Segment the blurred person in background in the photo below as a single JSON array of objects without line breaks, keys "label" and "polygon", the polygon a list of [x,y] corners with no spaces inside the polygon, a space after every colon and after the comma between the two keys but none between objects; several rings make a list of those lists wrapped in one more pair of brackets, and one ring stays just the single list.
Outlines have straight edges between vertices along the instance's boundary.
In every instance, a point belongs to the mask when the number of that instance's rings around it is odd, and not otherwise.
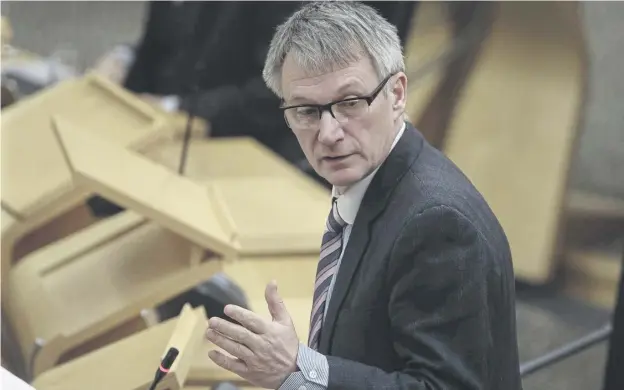
[{"label": "blurred person in background", "polygon": [[[166,108],[192,112],[208,122],[209,135],[213,137],[236,136],[251,136],[294,164],[299,164],[306,161],[294,136],[285,124],[275,96],[265,85],[261,74],[271,38],[276,27],[304,3],[302,2],[263,1],[259,2],[160,2],[150,2],[143,36],[136,50],[135,58],[124,81],[125,88],[162,103]],[[365,2],[378,9],[381,15],[397,26],[401,38],[406,40],[415,2]]]}]

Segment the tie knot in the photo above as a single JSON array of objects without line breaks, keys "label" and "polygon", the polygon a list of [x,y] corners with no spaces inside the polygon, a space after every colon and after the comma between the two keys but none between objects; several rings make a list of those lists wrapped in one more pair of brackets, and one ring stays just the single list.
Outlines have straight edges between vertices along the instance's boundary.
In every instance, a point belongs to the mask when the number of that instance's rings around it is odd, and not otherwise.
[{"label": "tie knot", "polygon": [[332,207],[329,214],[327,221],[327,230],[331,232],[337,233],[341,231],[347,224],[340,215],[338,210],[337,201],[335,198],[332,203]]}]

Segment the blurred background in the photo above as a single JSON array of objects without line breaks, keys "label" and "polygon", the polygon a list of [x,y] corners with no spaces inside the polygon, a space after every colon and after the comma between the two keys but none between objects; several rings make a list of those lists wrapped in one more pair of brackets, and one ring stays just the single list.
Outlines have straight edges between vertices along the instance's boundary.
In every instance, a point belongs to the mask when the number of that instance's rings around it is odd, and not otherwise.
[{"label": "blurred background", "polygon": [[[94,314],[91,319],[43,326],[56,312],[39,308],[25,286],[33,282],[48,292],[76,296],[99,286],[59,287],[61,283],[95,271],[77,270],[47,282],[40,265],[47,260],[46,249],[62,242],[132,207],[113,195],[71,188],[67,196],[58,195],[63,183],[42,184],[53,159],[36,160],[55,147],[50,118],[58,116],[101,134],[175,173],[185,166],[185,175],[199,183],[222,177],[279,177],[289,183],[296,181],[298,198],[312,210],[323,210],[327,185],[312,172],[283,123],[274,100],[258,85],[261,68],[273,28],[293,12],[298,3],[277,2],[241,3],[232,9],[215,2],[209,10],[200,2],[161,2],[160,10],[147,2],[72,2],[2,1],[2,247],[2,288],[3,366],[29,382],[65,361],[87,356],[101,347],[176,316],[186,301],[217,314],[225,301],[255,302],[255,290],[244,284],[255,272],[243,266],[211,277],[212,272],[156,298],[118,305],[147,323],[102,340],[103,328],[91,329],[88,324],[126,324],[130,317],[98,312],[99,300],[73,305]],[[430,142],[457,163],[484,194],[506,229],[513,250],[517,281],[517,317],[521,362],[525,362],[596,330],[610,321],[616,301],[623,256],[624,232],[624,2],[430,2],[412,3],[372,2],[377,4],[403,35],[409,84],[408,115]],[[525,390],[581,390],[602,388],[609,346],[604,341],[549,368],[524,377]],[[59,359],[37,354],[40,331],[50,340],[75,325],[75,332],[93,332],[65,348],[64,353],[85,344],[97,345]],[[254,141],[248,155],[241,145],[227,142],[243,137]],[[292,245],[293,255],[314,257],[310,250]],[[261,213],[260,203],[251,202],[247,214]],[[124,301],[123,290],[108,286]],[[318,217],[294,225],[312,225]],[[67,373],[54,376],[58,386]],[[130,272],[146,273],[138,264]],[[189,127],[187,113],[197,117]],[[25,275],[37,267],[40,276]],[[44,380],[37,389],[70,387],[47,387]],[[229,25],[243,32],[232,34]]]}]

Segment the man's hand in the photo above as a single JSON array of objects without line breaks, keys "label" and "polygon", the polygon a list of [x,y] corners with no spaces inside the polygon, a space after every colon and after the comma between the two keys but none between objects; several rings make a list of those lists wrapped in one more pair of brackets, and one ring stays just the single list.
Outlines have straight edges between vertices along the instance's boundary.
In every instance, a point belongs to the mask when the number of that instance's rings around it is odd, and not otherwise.
[{"label": "man's hand", "polygon": [[215,316],[209,320],[209,327],[206,333],[207,339],[233,356],[233,358],[215,350],[209,352],[209,357],[219,366],[240,376],[255,386],[272,389],[277,389],[289,375],[297,370],[296,364],[299,342],[292,320],[281,298],[277,292],[277,286],[273,281],[266,286],[265,297],[273,321],[267,320],[250,311],[234,305],[227,305],[224,310],[225,314],[242,325],[235,324]]}]

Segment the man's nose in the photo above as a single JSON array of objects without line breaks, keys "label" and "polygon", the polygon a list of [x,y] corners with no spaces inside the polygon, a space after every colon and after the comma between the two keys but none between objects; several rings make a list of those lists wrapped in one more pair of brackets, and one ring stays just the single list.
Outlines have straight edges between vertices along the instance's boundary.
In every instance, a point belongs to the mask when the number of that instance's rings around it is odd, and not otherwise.
[{"label": "man's nose", "polygon": [[321,143],[329,145],[334,144],[343,138],[344,134],[337,120],[333,117],[329,111],[325,111],[321,114],[320,123],[320,129],[318,138]]}]

